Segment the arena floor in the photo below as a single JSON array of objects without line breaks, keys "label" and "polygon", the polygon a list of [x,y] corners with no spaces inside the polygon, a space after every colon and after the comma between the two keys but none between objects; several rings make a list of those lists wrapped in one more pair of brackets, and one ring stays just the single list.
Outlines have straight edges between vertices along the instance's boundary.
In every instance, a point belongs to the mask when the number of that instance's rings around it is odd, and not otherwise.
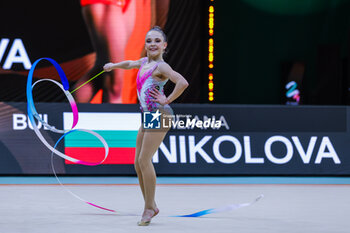
[{"label": "arena floor", "polygon": [[[349,232],[350,226],[349,216],[350,208],[350,178],[282,177],[216,177],[179,178],[159,177],[156,198],[160,213],[148,227],[140,227],[136,224],[142,212],[143,202],[139,188],[135,177],[64,177],[60,178],[67,188],[84,199],[99,205],[125,213],[137,214],[133,216],[122,216],[93,207],[77,199],[58,184],[54,177],[0,177],[0,233],[24,232],[33,233],[58,233],[65,232],[80,233],[101,232],[105,233],[114,232],[148,232],[157,233],[180,232],[199,232],[280,233],[323,232],[332,233]],[[228,212],[212,214],[196,218],[170,217],[174,215],[188,214],[205,209],[225,206],[225,205],[251,202],[261,194],[265,195],[263,199],[250,206]]]}]

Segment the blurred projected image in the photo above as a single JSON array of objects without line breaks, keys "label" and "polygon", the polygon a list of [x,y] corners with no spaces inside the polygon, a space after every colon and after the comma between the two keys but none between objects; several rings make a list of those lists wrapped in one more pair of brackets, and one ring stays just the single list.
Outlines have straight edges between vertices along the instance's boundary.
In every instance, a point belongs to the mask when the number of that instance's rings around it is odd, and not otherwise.
[{"label": "blurred projected image", "polygon": [[[32,2],[23,2],[20,7],[13,1],[0,2],[0,20],[7,23],[1,28],[0,41],[0,101],[7,102],[25,102],[25,85],[27,76],[32,63],[40,57],[49,57],[58,62],[67,76],[72,91],[102,71],[103,65],[110,61],[115,63],[125,60],[137,60],[146,55],[144,48],[145,42],[145,36],[149,29],[156,25],[160,26],[165,32],[170,34],[174,41],[169,41],[168,55],[165,59],[185,76],[190,78],[189,82],[199,82],[202,70],[201,47],[201,8],[206,3],[199,0],[189,1],[181,0],[177,1],[163,0],[66,0],[60,1],[54,6],[47,1],[39,0]],[[106,72],[74,91],[74,97],[78,103],[137,103],[136,84],[137,69],[125,70],[117,69],[110,72]],[[65,98],[55,86],[42,81],[34,90],[34,101],[39,102],[64,102]],[[51,64],[44,62],[37,67],[33,76],[33,81],[45,78],[59,80],[59,76]],[[184,102],[199,102],[200,90],[197,88],[189,94],[185,94],[179,101]],[[189,48],[184,46],[195,43],[194,47]],[[173,89],[167,86],[165,91]],[[192,9],[199,9],[195,13]]]},{"label": "blurred projected image", "polygon": [[[152,15],[157,15],[157,12],[152,12],[151,0],[142,1],[130,0],[81,0],[82,11],[84,19],[88,29],[92,44],[96,53],[96,57],[94,65],[75,85],[78,86],[85,82],[94,75],[101,71],[101,67],[106,63],[110,61],[117,62],[124,60],[137,60],[141,58],[144,44],[144,38],[152,23],[153,24],[164,26],[167,17],[164,17],[162,22],[151,22]],[[78,102],[95,102],[124,103],[136,103],[136,87],[135,70],[129,71],[118,69],[105,74],[103,79],[98,79],[85,85],[76,94],[76,98]],[[154,4],[161,4],[161,7],[155,8],[167,14],[169,1],[166,1],[155,1]]]}]

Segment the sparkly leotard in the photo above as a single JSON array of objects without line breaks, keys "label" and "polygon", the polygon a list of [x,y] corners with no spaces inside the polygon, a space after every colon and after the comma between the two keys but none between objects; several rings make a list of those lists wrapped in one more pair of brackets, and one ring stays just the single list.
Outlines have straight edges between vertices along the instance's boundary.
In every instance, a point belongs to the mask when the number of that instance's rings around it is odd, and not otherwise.
[{"label": "sparkly leotard", "polygon": [[147,56],[146,57],[142,59],[142,62],[137,75],[137,93],[140,105],[142,105],[140,107],[142,111],[155,111],[158,109],[162,112],[172,114],[173,112],[170,106],[168,105],[164,105],[164,106],[158,103],[153,101],[153,97],[151,96],[150,95],[150,91],[155,88],[159,91],[159,92],[164,93],[164,89],[163,88],[166,83],[169,80],[159,81],[155,80],[152,76],[153,71],[158,67],[159,63],[159,62],[155,64],[152,68],[148,70],[140,77],[140,73],[144,65],[148,60]]}]

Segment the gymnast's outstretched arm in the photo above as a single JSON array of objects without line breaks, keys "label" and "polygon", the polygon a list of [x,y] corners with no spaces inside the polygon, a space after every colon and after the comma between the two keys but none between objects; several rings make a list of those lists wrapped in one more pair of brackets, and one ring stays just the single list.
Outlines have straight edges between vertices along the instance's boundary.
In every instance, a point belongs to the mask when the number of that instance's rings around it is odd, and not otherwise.
[{"label": "gymnast's outstretched arm", "polygon": [[109,63],[105,64],[103,68],[107,72],[111,71],[111,70],[119,68],[120,69],[127,69],[140,68],[142,59],[140,59],[135,61],[129,60],[123,61],[116,63]]}]

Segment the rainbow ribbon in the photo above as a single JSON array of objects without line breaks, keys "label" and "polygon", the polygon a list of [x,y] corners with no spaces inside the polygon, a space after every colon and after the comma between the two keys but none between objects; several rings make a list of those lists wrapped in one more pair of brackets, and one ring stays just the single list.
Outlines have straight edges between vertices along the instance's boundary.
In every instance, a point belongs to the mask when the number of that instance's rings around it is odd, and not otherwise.
[{"label": "rainbow ribbon", "polygon": [[[94,207],[121,215],[126,216],[138,216],[135,214],[125,213],[100,206],[85,200],[71,191],[62,184],[57,175],[53,163],[53,155],[55,154],[66,160],[79,164],[91,166],[102,164],[107,158],[109,152],[109,148],[107,143],[103,137],[94,131],[86,129],[74,129],[78,122],[79,116],[76,102],[71,94],[82,86],[86,84],[87,82],[81,85],[73,91],[69,93],[69,82],[63,70],[56,61],[50,58],[40,58],[33,63],[28,75],[26,91],[27,91],[27,107],[28,117],[33,127],[35,133],[41,141],[51,152],[51,165],[55,176],[59,184],[74,197]],[[65,94],[70,104],[73,115],[73,122],[71,128],[68,130],[57,129],[46,122],[39,116],[35,107],[33,97],[33,89],[36,84],[43,81],[49,81],[57,85]],[[89,133],[95,136],[103,145],[105,149],[105,155],[102,161],[94,163],[76,159],[57,150],[56,147],[65,136],[78,131]],[[58,73],[61,80],[61,83],[51,79],[41,79],[32,84],[34,71],[37,64],[43,60],[47,60],[54,66]],[[197,212],[191,214],[170,216],[168,217],[199,217],[210,214],[230,211],[244,207],[250,206],[260,200],[264,195],[260,195],[253,201],[249,203],[238,204],[234,204],[218,208],[208,209]],[[43,136],[36,123],[35,119],[41,123],[52,132],[63,134],[58,140],[54,146],[52,147]],[[104,72],[104,70],[89,80],[90,81]]]},{"label": "rainbow ribbon", "polygon": [[[97,133],[91,130],[83,129],[72,129],[77,125],[79,117],[77,106],[75,101],[73,97],[69,91],[69,85],[68,80],[64,72],[60,66],[57,62],[50,58],[40,58],[34,62],[30,70],[28,75],[26,91],[27,91],[27,107],[28,117],[33,127],[34,131],[44,145],[54,153],[59,156],[65,159],[74,163],[92,166],[98,165],[103,163],[106,159],[108,155],[109,149],[108,145],[104,138]],[[63,91],[67,98],[70,104],[73,114],[73,122],[71,128],[68,130],[60,130],[50,125],[41,118],[37,112],[34,104],[33,95],[33,88],[37,83],[42,81],[49,81],[55,84]],[[76,159],[63,153],[59,151],[54,147],[51,146],[43,136],[38,127],[35,121],[35,118],[51,131],[57,133],[63,133],[63,135],[60,139],[73,132],[79,131],[83,131],[91,134],[101,141],[105,149],[105,155],[102,161],[95,163],[85,161]],[[61,80],[62,84],[56,81],[49,79],[43,79],[36,82],[32,85],[33,76],[36,65],[42,60],[46,60],[50,62],[54,66],[58,73]]]},{"label": "rainbow ribbon", "polygon": [[[33,127],[34,131],[41,141],[47,148],[51,150],[52,154],[51,155],[55,154],[65,159],[74,163],[91,166],[102,164],[107,158],[109,152],[109,148],[107,143],[103,137],[97,133],[91,130],[85,129],[73,129],[78,123],[79,116],[77,106],[75,101],[73,97],[69,91],[69,83],[67,78],[63,70],[57,62],[50,58],[40,58],[34,62],[29,72],[27,82],[27,107],[28,117]],[[36,84],[43,81],[49,81],[55,84],[63,91],[67,98],[70,104],[73,114],[73,122],[71,128],[68,130],[63,130],[57,129],[46,122],[39,116],[35,107],[33,97],[33,89]],[[85,132],[94,135],[97,139],[101,141],[105,149],[105,154],[104,158],[100,162],[94,163],[76,159],[61,152],[56,149],[59,142],[67,135],[78,131]],[[61,80],[62,84],[54,80],[50,79],[43,79],[39,80],[32,84],[33,76],[36,65],[42,60],[46,60],[50,62],[54,66],[58,73]],[[52,132],[59,133],[63,134],[56,143],[54,147],[51,146],[43,136],[38,127],[35,121],[36,119]],[[74,196],[92,206],[102,209],[110,211],[115,212],[115,211],[103,207],[86,201],[73,193],[69,190],[62,184],[58,178],[55,169],[54,171],[53,160],[52,165],[53,172],[56,178],[61,185],[69,192]],[[102,73],[101,71],[98,75]]]},{"label": "rainbow ribbon", "polygon": [[251,202],[250,203],[234,204],[229,205],[218,208],[213,208],[204,210],[190,214],[182,215],[177,215],[171,217],[199,217],[210,214],[217,213],[232,211],[243,207],[247,207],[254,204],[255,203],[264,197],[265,196],[261,194]]}]

